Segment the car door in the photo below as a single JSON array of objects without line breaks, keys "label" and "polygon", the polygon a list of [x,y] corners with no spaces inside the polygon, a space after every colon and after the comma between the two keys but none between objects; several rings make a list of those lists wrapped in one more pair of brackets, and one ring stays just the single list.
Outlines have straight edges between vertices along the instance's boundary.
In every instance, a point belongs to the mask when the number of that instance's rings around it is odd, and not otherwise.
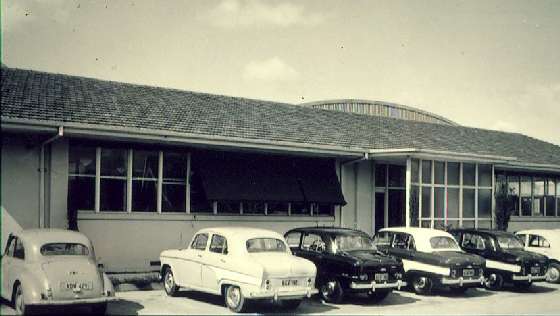
[{"label": "car door", "polygon": [[182,258],[183,259],[178,262],[179,268],[175,273],[179,285],[186,287],[200,288],[202,284],[202,265],[205,264],[205,253],[208,242],[208,233],[200,233],[194,237],[189,248],[185,249]]},{"label": "car door", "polygon": [[388,248],[388,253],[402,259],[413,260],[415,252],[414,239],[412,235],[405,233],[394,233],[393,238],[391,243],[391,247]]},{"label": "car door", "polygon": [[14,281],[13,264],[14,263],[13,256],[16,242],[16,238],[10,235],[7,244],[5,251],[1,259],[1,265],[2,297],[8,300],[12,299],[11,298],[13,281]]},{"label": "car door", "polygon": [[327,244],[322,235],[313,233],[304,233],[301,242],[301,246],[298,251],[299,255],[298,256],[305,258],[313,262],[316,266],[318,275],[322,275],[326,272],[325,265],[328,263],[324,260],[327,248]]},{"label": "car door", "polygon": [[461,240],[459,241],[462,249],[469,253],[476,254],[484,257],[488,257],[491,250],[492,252],[492,243],[490,238],[486,238],[479,234],[468,232],[464,232],[462,236]]},{"label": "car door", "polygon": [[524,247],[529,251],[541,254],[547,256],[549,256],[550,249],[550,245],[548,241],[543,236],[535,234],[528,234],[528,237],[526,245],[528,246]]},{"label": "car door", "polygon": [[227,240],[224,236],[217,234],[212,234],[208,250],[204,252],[205,262],[206,263],[201,265],[202,281],[202,287],[214,292],[219,293],[220,289],[220,285],[219,283],[228,273],[230,271],[236,267],[231,266],[230,258],[228,256]]}]

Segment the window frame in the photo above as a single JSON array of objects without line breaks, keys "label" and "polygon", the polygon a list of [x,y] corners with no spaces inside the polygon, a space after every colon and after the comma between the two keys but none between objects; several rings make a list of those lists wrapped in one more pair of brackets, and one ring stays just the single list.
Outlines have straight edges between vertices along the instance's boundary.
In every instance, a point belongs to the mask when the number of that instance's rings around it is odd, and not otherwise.
[{"label": "window frame", "polygon": [[[212,234],[212,236],[210,240],[210,243],[208,247],[208,251],[214,253],[223,255],[227,255],[228,253],[228,246],[227,239],[225,236],[218,234]],[[215,237],[218,237],[223,238],[224,243],[224,247],[223,247],[221,252],[214,251],[212,247],[213,242],[214,244]]]},{"label": "window frame", "polygon": [[[208,248],[209,234],[207,233],[199,233],[194,236],[192,241],[189,247],[190,249],[200,251],[204,251]],[[206,236],[206,240],[204,248],[200,248],[196,246],[198,238],[202,236]]]}]

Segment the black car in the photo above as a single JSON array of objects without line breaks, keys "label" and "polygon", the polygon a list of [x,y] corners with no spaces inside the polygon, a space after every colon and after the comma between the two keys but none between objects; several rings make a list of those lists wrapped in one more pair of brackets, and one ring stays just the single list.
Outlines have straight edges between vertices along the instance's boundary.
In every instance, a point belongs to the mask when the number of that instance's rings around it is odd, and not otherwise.
[{"label": "black car", "polygon": [[393,290],[406,285],[402,280],[403,274],[403,267],[401,262],[393,257],[378,252],[371,238],[364,232],[357,230],[332,227],[309,227],[293,229],[287,232],[285,236],[293,254],[310,260],[316,264],[317,270],[316,285],[322,298],[327,302],[338,303],[342,301],[345,294],[350,293],[366,293],[373,301],[379,301],[383,299]]},{"label": "black car", "polygon": [[493,230],[459,229],[455,229],[450,231],[458,241],[462,249],[468,252],[482,256],[486,259],[486,266],[485,275],[487,279],[486,283],[486,287],[492,290],[500,290],[505,282],[512,282],[516,287],[527,288],[534,282],[541,282],[546,280],[546,273],[548,266],[548,257],[524,250],[524,246],[522,242],[518,237],[511,233]]}]

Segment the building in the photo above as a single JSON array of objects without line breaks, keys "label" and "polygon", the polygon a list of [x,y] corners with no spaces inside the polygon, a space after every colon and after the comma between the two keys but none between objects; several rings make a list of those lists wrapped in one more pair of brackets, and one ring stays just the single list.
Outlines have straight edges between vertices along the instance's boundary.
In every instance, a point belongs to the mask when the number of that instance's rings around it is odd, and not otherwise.
[{"label": "building", "polygon": [[[157,267],[160,250],[187,245],[196,229],[219,225],[241,225],[267,228],[282,232],[294,227],[316,225],[353,227],[372,233],[381,227],[401,225],[431,227],[457,226],[472,227],[495,227],[495,186],[505,181],[510,188],[514,214],[509,225],[511,230],[533,227],[560,227],[560,147],[522,135],[460,126],[444,118],[412,108],[385,103],[354,100],[295,105],[137,85],[3,67],[1,75],[2,136],[1,203],[23,227],[67,227],[74,224],[93,240],[97,255],[109,271],[146,271]],[[379,104],[380,111],[359,108]],[[341,108],[328,110],[328,104],[339,104]],[[344,113],[349,110],[363,113]]]}]

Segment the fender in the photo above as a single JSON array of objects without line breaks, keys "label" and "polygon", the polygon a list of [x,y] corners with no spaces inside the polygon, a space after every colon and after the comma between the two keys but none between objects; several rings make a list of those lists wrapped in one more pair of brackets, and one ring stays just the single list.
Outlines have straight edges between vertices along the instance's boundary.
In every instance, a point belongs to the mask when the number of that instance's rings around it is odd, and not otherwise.
[{"label": "fender", "polygon": [[506,271],[514,273],[517,273],[521,271],[521,267],[519,265],[511,264],[493,260],[487,259],[486,260],[486,268],[489,269],[499,270]]},{"label": "fender", "polygon": [[24,300],[27,304],[32,304],[41,300],[41,293],[45,293],[49,285],[45,276],[41,269],[35,269],[32,271],[26,268],[19,276],[11,286],[13,292],[15,282],[19,281],[22,286],[23,290]]},{"label": "fender", "polygon": [[436,265],[433,265],[412,260],[402,259],[404,269],[406,273],[415,271],[422,273],[429,273],[444,276],[450,276],[450,268]]}]

